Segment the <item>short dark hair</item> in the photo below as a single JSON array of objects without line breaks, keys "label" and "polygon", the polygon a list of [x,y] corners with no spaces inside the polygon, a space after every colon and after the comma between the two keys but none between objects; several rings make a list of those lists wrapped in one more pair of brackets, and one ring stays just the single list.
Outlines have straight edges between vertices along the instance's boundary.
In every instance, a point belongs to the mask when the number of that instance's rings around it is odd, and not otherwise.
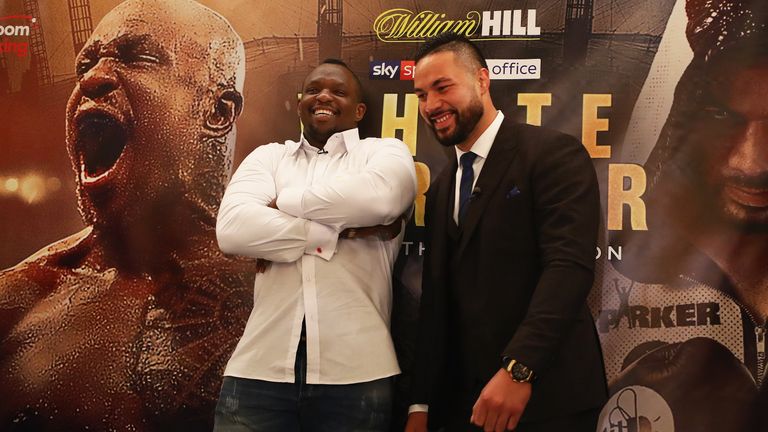
[{"label": "short dark hair", "polygon": [[333,58],[326,58],[319,64],[334,64],[342,66],[346,68],[352,72],[348,65],[342,60],[341,59]]},{"label": "short dark hair", "polygon": [[446,32],[437,35],[426,40],[419,48],[414,57],[417,63],[423,58],[431,54],[440,52],[449,51],[454,52],[457,56],[466,61],[471,60],[467,63],[479,68],[488,68],[486,60],[484,56],[478,47],[474,43],[464,36],[458,33]]},{"label": "short dark hair", "polygon": [[364,102],[364,93],[362,84],[360,80],[352,69],[342,60],[335,58],[325,58],[319,65],[328,64],[337,65],[342,67],[348,70],[353,77],[358,89],[358,102]]}]

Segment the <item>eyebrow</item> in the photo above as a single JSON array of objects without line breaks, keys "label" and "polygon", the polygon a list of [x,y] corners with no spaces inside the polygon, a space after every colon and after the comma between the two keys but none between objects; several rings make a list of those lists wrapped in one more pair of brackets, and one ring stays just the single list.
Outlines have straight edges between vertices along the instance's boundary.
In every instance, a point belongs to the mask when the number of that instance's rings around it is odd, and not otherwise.
[{"label": "eyebrow", "polygon": [[334,79],[334,78],[320,76],[311,80],[312,81],[308,81],[304,84],[304,88],[310,85],[317,85],[326,80],[331,81],[331,85],[340,86],[345,88],[350,86],[346,81]]},{"label": "eyebrow", "polygon": [[148,50],[151,54],[156,55],[162,60],[166,60],[171,57],[170,52],[162,45],[156,41],[152,35],[147,33],[141,34],[124,34],[105,42],[101,40],[96,40],[82,51],[82,57],[91,57],[100,55],[106,49],[113,49],[118,51],[118,53],[122,53],[127,50],[134,50],[138,48],[142,48]]},{"label": "eyebrow", "polygon": [[[430,84],[427,88],[430,88],[438,86],[445,83],[446,82],[452,82],[452,79],[448,77],[439,77]],[[422,92],[426,90],[416,87],[415,86],[414,91],[415,92]]]},{"label": "eyebrow", "polygon": [[100,52],[102,47],[102,41],[97,40],[92,43],[84,47],[81,52],[76,55],[76,61],[83,57],[87,57],[91,56],[95,53]]},{"label": "eyebrow", "polygon": [[153,35],[144,33],[136,35],[126,34],[120,36],[112,40],[108,45],[126,46],[127,45],[138,45],[145,46],[151,49],[166,52],[165,48],[154,39]]}]

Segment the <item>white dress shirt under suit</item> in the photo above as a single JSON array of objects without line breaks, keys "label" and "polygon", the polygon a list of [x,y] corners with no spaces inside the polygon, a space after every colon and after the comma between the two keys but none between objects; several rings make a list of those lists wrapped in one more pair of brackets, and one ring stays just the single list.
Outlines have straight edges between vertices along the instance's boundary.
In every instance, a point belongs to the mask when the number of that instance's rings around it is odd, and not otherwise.
[{"label": "white dress shirt under suit", "polygon": [[[220,207],[216,230],[220,248],[226,253],[266,259],[272,261],[265,273],[257,274],[254,285],[254,305],[243,335],[225,369],[225,375],[276,382],[294,382],[294,362],[304,319],[306,323],[307,366],[306,383],[311,384],[345,384],[367,382],[400,373],[390,333],[390,317],[392,302],[392,271],[404,234],[387,242],[375,236],[356,239],[337,239],[343,229],[392,223],[412,205],[415,197],[416,179],[413,159],[406,146],[397,139],[359,138],[357,128],[332,135],[321,153],[303,138],[298,142],[274,143],[258,147],[240,165],[228,186]],[[267,206],[276,197],[278,210]]]}]

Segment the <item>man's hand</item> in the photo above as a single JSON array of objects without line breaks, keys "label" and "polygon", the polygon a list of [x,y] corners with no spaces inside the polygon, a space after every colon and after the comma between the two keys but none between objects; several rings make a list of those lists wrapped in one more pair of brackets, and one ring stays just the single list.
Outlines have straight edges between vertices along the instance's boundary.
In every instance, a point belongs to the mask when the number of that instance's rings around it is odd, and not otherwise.
[{"label": "man's hand", "polygon": [[413,412],[408,415],[407,421],[404,432],[427,432],[427,420],[428,416],[427,412]]},{"label": "man's hand", "polygon": [[381,240],[388,241],[394,239],[400,234],[403,224],[401,223],[407,219],[407,215],[405,214],[398,217],[393,223],[386,225],[378,225],[369,227],[349,228],[345,229],[339,234],[339,238],[346,239],[353,239],[364,238],[374,236],[378,236]]},{"label": "man's hand", "polygon": [[471,423],[483,428],[486,432],[490,431],[503,432],[507,430],[514,430],[531,396],[531,384],[515,382],[504,369],[500,369],[482,390],[473,408]]}]

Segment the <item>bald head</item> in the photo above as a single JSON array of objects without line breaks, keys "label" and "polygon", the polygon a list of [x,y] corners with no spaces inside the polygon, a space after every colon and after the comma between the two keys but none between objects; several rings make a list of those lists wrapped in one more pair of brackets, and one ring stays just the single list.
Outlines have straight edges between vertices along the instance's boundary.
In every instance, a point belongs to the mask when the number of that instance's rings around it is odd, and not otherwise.
[{"label": "bald head", "polygon": [[241,112],[245,67],[244,47],[240,38],[223,16],[191,0],[127,0],[110,11],[98,25],[77,58],[77,83],[67,107],[67,143],[74,169],[78,172],[78,195],[85,220],[97,227],[125,230],[124,225],[138,225],[143,218],[157,219],[172,208],[193,207],[205,215],[197,218],[214,224],[216,211],[231,171],[235,139],[235,121]]},{"label": "bald head", "polygon": [[220,85],[228,85],[242,93],[244,80],[245,60],[243,44],[240,38],[224,17],[206,7],[192,0],[127,0],[117,6],[107,14],[97,27],[91,39],[110,40],[121,34],[130,33],[137,35],[148,33],[175,55],[203,62],[208,67],[188,69],[208,76],[205,78]]}]

